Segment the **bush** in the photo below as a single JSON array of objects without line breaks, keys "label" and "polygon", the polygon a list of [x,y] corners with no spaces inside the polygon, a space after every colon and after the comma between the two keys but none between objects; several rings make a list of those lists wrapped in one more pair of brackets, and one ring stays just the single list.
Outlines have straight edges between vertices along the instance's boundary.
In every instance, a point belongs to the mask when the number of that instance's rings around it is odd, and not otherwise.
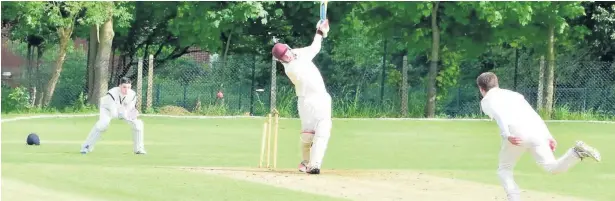
[{"label": "bush", "polygon": [[87,103],[86,98],[83,92],[81,92],[78,97],[73,103],[72,105],[65,108],[64,111],[69,113],[73,112],[74,113],[83,113],[96,112],[99,110],[98,109],[95,105],[91,105]]},{"label": "bush", "polygon": [[30,105],[29,100],[30,100],[29,95],[26,88],[22,87],[12,88],[3,84],[2,87],[2,112],[6,113],[17,112],[26,112],[30,109]]}]

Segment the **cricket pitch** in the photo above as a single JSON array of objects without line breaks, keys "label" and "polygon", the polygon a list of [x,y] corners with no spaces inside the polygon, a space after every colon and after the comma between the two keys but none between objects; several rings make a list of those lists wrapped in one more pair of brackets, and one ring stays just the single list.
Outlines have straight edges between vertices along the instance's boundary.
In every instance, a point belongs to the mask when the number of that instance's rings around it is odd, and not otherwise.
[{"label": "cricket pitch", "polygon": [[[225,168],[203,167],[184,167],[183,170],[199,172],[253,182],[283,188],[310,193],[351,200],[400,200],[459,201],[506,200],[504,191],[500,186],[490,185],[467,181],[440,177],[425,174],[418,172],[399,170],[325,170],[319,175],[308,175],[293,169],[271,170],[252,168]],[[584,201],[584,199],[532,191],[522,191],[523,201]]]}]

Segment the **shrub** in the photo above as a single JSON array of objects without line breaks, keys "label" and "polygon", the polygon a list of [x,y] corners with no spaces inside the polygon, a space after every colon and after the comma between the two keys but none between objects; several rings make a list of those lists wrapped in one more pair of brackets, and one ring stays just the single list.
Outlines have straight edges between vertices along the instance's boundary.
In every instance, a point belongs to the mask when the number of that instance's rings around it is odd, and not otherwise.
[{"label": "shrub", "polygon": [[2,85],[2,112],[6,113],[15,112],[25,112],[30,109],[29,96],[26,87],[21,87],[11,88],[5,85]]}]

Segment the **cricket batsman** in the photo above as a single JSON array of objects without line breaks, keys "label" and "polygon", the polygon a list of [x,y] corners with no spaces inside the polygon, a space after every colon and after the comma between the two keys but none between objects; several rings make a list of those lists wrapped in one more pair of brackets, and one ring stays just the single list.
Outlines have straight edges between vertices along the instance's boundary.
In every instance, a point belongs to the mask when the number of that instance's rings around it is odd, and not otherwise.
[{"label": "cricket batsman", "polygon": [[111,89],[107,92],[107,94],[100,99],[100,115],[98,120],[90,132],[86,140],[81,148],[81,153],[86,154],[93,151],[94,145],[101,135],[108,128],[111,119],[116,118],[122,119],[132,127],[133,141],[133,150],[135,154],[146,154],[144,147],[143,137],[144,127],[142,120],[137,119],[138,113],[136,106],[137,99],[135,91],[131,89],[131,80],[125,77],[120,79],[119,86]]},{"label": "cricket batsman", "polygon": [[499,156],[499,167],[497,173],[506,192],[509,201],[520,201],[520,190],[513,177],[513,169],[521,155],[528,150],[533,155],[538,165],[542,166],[546,171],[555,174],[565,172],[580,161],[587,158],[592,158],[599,162],[601,159],[600,153],[594,148],[587,145],[580,140],[561,157],[556,159],[553,153],[557,145],[556,141],[550,133],[545,123],[526,100],[523,95],[513,91],[499,88],[498,79],[494,73],[486,72],[478,76],[477,82],[480,92],[483,97],[480,103],[482,111],[487,115],[496,121],[500,129],[500,134],[502,138],[502,144]]},{"label": "cricket batsman", "polygon": [[299,171],[311,174],[320,174],[320,170],[327,147],[331,132],[332,124],[332,112],[331,97],[326,89],[323,78],[319,70],[312,61],[319,52],[321,48],[322,39],[326,37],[329,30],[328,19],[317,23],[317,30],[311,45],[306,47],[293,49],[286,44],[276,43],[272,50],[272,54],[277,60],[283,64],[286,74],[294,85],[296,94],[298,98],[298,110],[301,121],[302,129],[300,140],[302,153],[302,161],[299,165]]}]

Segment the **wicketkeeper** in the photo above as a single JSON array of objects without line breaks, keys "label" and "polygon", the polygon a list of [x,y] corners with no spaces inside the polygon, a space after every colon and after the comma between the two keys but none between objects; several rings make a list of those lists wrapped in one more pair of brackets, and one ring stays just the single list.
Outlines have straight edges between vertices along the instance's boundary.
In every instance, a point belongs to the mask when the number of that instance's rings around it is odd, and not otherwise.
[{"label": "wicketkeeper", "polygon": [[94,145],[101,135],[108,128],[111,119],[116,118],[121,119],[128,123],[132,127],[133,141],[133,151],[137,154],[146,154],[144,147],[143,137],[144,127],[142,120],[138,119],[138,111],[136,108],[137,97],[135,91],[131,89],[131,80],[127,78],[121,78],[120,81],[119,86],[111,89],[107,92],[107,94],[100,99],[100,114],[99,119],[91,130],[85,142],[81,148],[81,153],[84,154],[93,151]]},{"label": "wicketkeeper", "polygon": [[326,89],[323,78],[318,69],[312,61],[319,52],[321,48],[322,39],[326,37],[329,30],[328,19],[317,23],[317,30],[311,45],[306,47],[293,49],[286,44],[276,43],[272,50],[272,54],[277,60],[283,64],[285,72],[295,87],[295,91],[298,98],[298,110],[302,126],[301,141],[302,161],[299,165],[299,170],[311,174],[319,174],[330,136],[332,127],[331,112],[332,108],[331,101],[331,97]]},{"label": "wicketkeeper", "polygon": [[502,145],[499,157],[499,167],[497,173],[506,192],[509,201],[520,201],[520,190],[513,177],[513,169],[519,158],[524,152],[529,151],[535,159],[538,165],[542,166],[546,171],[555,174],[565,172],[580,161],[586,158],[594,158],[597,162],[601,160],[600,154],[596,149],[589,146],[580,140],[561,157],[556,159],[553,153],[557,144],[541,117],[535,111],[522,95],[516,92],[499,88],[498,79],[494,73],[487,72],[482,74],[477,78],[477,82],[480,92],[483,97],[480,104],[483,112],[496,121],[500,129],[502,140]]}]

